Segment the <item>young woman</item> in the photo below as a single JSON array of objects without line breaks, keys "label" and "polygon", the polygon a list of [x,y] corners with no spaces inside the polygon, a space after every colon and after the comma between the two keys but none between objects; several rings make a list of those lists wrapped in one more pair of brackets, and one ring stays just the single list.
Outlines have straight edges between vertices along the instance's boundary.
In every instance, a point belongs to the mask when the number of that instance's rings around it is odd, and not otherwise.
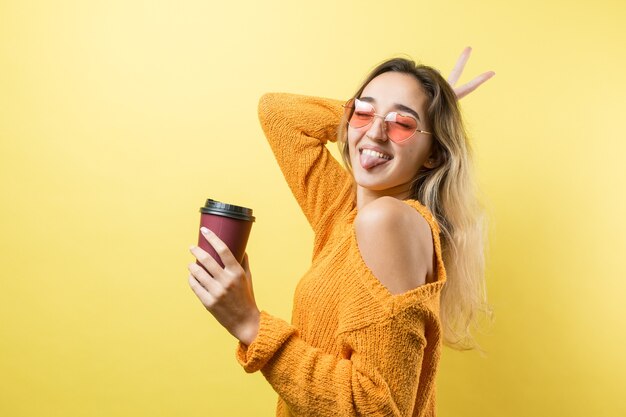
[{"label": "young woman", "polygon": [[[248,257],[239,265],[223,242],[208,230],[202,232],[224,262],[224,269],[207,253],[194,245],[190,250],[211,275],[194,263],[189,264],[189,284],[196,295],[221,324],[239,340],[237,359],[248,373],[260,370],[279,395],[277,416],[431,416],[435,414],[435,380],[442,343],[458,348],[476,347],[469,330],[479,310],[487,306],[483,278],[483,230],[472,178],[471,155],[457,101],[493,75],[490,71],[453,90],[471,50],[465,50],[447,82],[436,70],[404,59],[391,59],[375,68],[349,102],[287,94],[265,94],[258,105],[261,124],[286,179],[315,234],[312,266],[297,285],[291,324],[258,309],[254,300]],[[337,139],[347,170],[341,167],[325,147],[326,141]]]}]

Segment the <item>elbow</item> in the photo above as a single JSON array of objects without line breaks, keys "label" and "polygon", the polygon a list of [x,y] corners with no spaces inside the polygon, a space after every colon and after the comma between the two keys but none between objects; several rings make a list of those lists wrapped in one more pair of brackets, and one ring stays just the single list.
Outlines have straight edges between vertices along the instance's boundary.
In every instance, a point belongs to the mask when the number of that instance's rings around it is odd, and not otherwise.
[{"label": "elbow", "polygon": [[278,97],[280,93],[264,93],[259,99],[257,109],[259,121],[263,130],[267,134],[280,118],[277,111],[279,108]]}]

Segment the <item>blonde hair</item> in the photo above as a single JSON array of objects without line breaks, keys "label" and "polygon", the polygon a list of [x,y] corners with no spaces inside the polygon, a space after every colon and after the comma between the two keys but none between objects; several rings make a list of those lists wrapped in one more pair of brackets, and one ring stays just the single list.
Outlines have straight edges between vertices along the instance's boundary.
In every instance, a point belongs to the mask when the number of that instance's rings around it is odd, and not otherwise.
[{"label": "blonde hair", "polygon": [[[456,96],[452,88],[436,69],[402,58],[394,58],[382,63],[371,72],[353,97],[358,98],[371,80],[386,72],[393,71],[412,75],[418,81],[429,100],[427,112],[433,131],[433,157],[435,164],[434,168],[419,167],[412,183],[410,197],[428,207],[440,226],[443,258],[447,273],[447,281],[442,291],[440,311],[444,344],[457,350],[481,349],[471,331],[477,329],[482,312],[488,320],[492,318],[492,311],[487,302],[485,279],[486,217],[477,196],[478,191],[474,178],[472,152],[463,123]],[[347,122],[349,115],[345,113],[338,130],[338,146],[345,165],[352,171],[347,143]]]}]

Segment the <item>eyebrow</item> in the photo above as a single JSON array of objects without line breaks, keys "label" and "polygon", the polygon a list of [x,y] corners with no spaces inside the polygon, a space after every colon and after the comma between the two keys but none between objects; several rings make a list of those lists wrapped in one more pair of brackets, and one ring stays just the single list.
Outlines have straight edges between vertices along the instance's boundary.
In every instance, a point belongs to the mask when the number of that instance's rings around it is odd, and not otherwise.
[{"label": "eyebrow", "polygon": [[[421,122],[421,119],[417,112],[416,112],[412,109],[411,108],[399,103],[394,103],[393,108],[407,112],[413,115],[417,118],[417,120]],[[371,97],[360,97],[359,100],[371,103],[377,103],[375,99]]]}]

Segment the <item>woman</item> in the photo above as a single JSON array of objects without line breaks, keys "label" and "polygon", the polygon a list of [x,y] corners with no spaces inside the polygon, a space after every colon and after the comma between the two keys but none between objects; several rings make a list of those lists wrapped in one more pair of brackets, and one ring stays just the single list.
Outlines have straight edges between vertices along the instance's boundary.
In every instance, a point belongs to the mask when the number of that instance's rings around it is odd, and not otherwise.
[{"label": "woman", "polygon": [[[471,154],[462,124],[457,100],[494,75],[487,72],[455,91],[449,86],[457,81],[471,50],[466,48],[447,83],[436,70],[402,59],[394,59],[377,66],[349,102],[287,94],[265,94],[259,102],[259,116],[265,133],[289,185],[315,233],[312,266],[300,281],[295,292],[292,325],[257,308],[254,300],[248,257],[239,265],[225,245],[211,231],[202,232],[224,262],[224,269],[203,250],[192,246],[191,251],[213,276],[194,263],[189,264],[191,288],[209,311],[238,340],[237,359],[248,373],[260,370],[279,395],[277,416],[422,416],[435,414],[435,379],[442,342],[457,348],[475,347],[469,330],[478,310],[487,305],[483,288],[482,229],[471,176]],[[326,141],[337,139],[347,170],[343,169],[325,148]]]}]

